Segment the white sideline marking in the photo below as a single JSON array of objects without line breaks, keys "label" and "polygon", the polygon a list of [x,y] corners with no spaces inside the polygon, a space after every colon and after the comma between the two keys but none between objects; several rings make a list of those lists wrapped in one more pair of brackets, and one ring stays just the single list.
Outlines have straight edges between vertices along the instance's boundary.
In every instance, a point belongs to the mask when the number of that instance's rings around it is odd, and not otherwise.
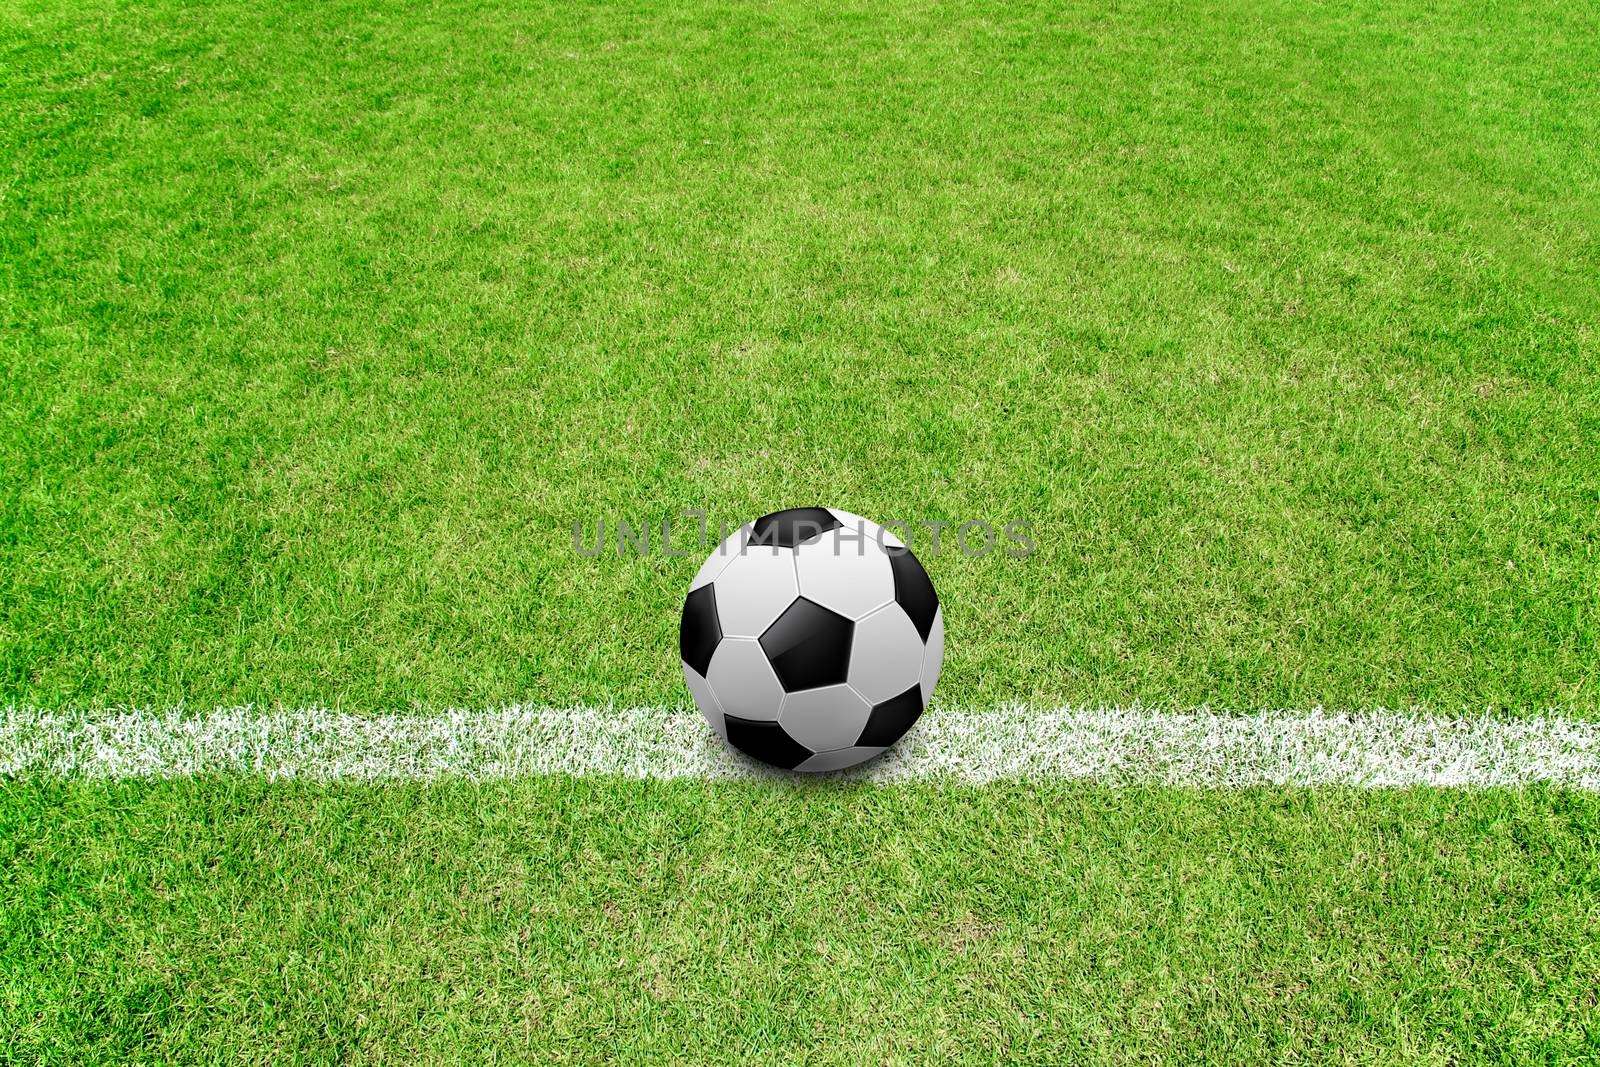
[{"label": "white sideline marking", "polygon": [[[842,776],[875,782],[927,780],[981,783],[999,780],[1082,779],[1113,784],[1225,788],[1277,784],[1389,787],[1426,785],[1475,788],[1546,782],[1587,790],[1600,789],[1600,723],[1550,714],[1524,720],[1373,709],[1351,712],[1279,710],[1237,715],[1209,711],[1172,712],[1143,708],[1009,706],[983,710],[931,709],[890,754]],[[728,750],[692,708],[551,707],[524,705],[470,711],[364,716],[323,709],[220,708],[209,713],[128,709],[59,713],[27,708],[0,711],[0,778],[121,779],[223,775],[362,780],[488,779],[557,773],[645,778],[758,778],[772,774]]]}]

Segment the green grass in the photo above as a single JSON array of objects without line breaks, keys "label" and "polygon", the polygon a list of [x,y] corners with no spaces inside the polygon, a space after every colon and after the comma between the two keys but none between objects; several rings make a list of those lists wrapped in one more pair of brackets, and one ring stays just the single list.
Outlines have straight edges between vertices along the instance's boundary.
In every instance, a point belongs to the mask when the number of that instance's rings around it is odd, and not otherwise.
[{"label": "green grass", "polygon": [[326,1062],[1107,1063],[1574,1063],[1599,1057],[1600,798],[1551,792],[1115,791],[1070,786],[957,789],[634,783],[547,779],[492,785],[333,787],[215,781],[109,786],[14,784],[0,790],[0,1060],[28,1063]]},{"label": "green grass", "polygon": [[[950,625],[940,701],[1543,708],[1600,708],[1600,12],[1560,0],[1009,4],[133,3],[0,0],[0,706],[274,702],[379,709],[516,702],[684,702],[674,630],[695,559],[581,558],[570,547],[574,521],[664,519],[696,507],[732,524],[792,504],[829,503],[876,518],[1031,520],[1039,551],[1029,560],[926,555]],[[549,780],[484,785],[319,786],[219,780],[101,784],[0,781],[0,1063],[655,1061],[781,1063],[1562,1063],[1600,1060],[1600,799],[1565,792],[1115,791],[1068,785],[961,789]]]},{"label": "green grass", "polygon": [[675,616],[695,560],[582,559],[570,549],[572,523],[600,514],[659,520],[696,506],[735,524],[782,505],[827,502],[879,518],[1032,520],[1040,551],[1030,561],[929,559],[951,626],[943,700],[1566,707],[1589,714],[1600,700],[1600,340],[1599,15],[1582,3],[1523,3],[895,4],[78,3],[0,2],[0,704],[335,702],[358,709],[536,700],[680,701]]}]

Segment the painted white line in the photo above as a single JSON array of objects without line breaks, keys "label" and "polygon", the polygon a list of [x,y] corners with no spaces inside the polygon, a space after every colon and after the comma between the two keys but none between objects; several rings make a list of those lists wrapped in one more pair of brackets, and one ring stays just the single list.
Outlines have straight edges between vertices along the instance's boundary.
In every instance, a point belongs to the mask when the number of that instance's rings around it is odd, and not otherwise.
[{"label": "painted white line", "polygon": [[[1587,790],[1600,789],[1600,723],[1551,714],[1523,719],[1391,711],[1269,711],[1239,715],[1208,711],[1172,712],[1143,708],[1009,706],[982,710],[932,709],[888,756],[844,776],[875,782],[930,780],[978,783],[1000,780],[1081,779],[1120,785],[1163,785],[1226,788],[1273,784],[1385,787],[1428,785],[1476,788],[1546,782]],[[759,777],[770,773],[729,751],[693,709],[529,706],[402,715],[363,716],[322,709],[110,710],[62,713],[14,707],[0,714],[0,777],[89,779],[162,778],[208,775],[354,780],[483,779],[552,774],[721,779]]]}]

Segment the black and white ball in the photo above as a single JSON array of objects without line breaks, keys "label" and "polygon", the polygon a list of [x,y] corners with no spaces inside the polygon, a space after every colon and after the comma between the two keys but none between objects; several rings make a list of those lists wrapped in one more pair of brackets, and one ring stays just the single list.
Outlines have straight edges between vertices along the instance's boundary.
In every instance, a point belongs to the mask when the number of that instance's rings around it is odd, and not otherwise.
[{"label": "black and white ball", "polygon": [[809,772],[841,770],[880,755],[910,728],[928,703],[943,661],[944,625],[937,596],[925,569],[900,539],[868,520],[838,509],[795,508],[764,516],[724,540],[699,569],[684,603],[680,632],[680,651],[687,683],[700,710],[725,741],[750,756],[777,767]]}]

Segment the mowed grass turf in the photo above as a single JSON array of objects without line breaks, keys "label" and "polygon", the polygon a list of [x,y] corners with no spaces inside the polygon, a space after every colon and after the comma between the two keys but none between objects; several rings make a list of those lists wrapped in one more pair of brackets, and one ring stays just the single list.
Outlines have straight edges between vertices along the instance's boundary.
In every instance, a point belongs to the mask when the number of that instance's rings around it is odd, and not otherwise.
[{"label": "mowed grass turf", "polygon": [[[820,502],[885,519],[1031,521],[1039,552],[1027,561],[922,551],[948,615],[944,704],[1028,702],[1545,708],[1591,716],[1600,702],[1600,341],[1599,14],[1582,4],[1383,3],[605,5],[0,2],[0,705],[335,704],[358,711],[507,703],[683,703],[674,631],[695,558],[584,558],[572,550],[573,522],[665,520],[693,507],[734,524],[779,507]],[[978,789],[549,778],[489,784],[312,785],[252,780],[0,783],[0,1062],[1139,1062],[1563,1063],[1597,1056],[1597,799],[1568,792],[1110,790],[1063,783]]]},{"label": "mowed grass turf", "polygon": [[2,3],[0,18],[0,703],[337,703],[350,708],[685,699],[674,653],[677,609],[697,559],[586,559],[572,551],[573,522],[662,520],[694,507],[735,524],[784,505],[829,503],[877,518],[1031,521],[1039,551],[1029,561],[923,554],[948,606],[946,701],[1544,708],[1590,714],[1600,697],[1600,517],[1600,215],[1600,15],[1572,3],[809,4]]},{"label": "mowed grass turf", "polygon": [[959,789],[541,779],[507,783],[363,787],[206,780],[117,785],[13,784],[0,788],[0,1057],[19,1063],[308,1062],[1090,1063],[1577,1063],[1600,1055],[1596,976],[1600,971],[1600,798],[1555,792],[1106,790],[1072,785]]}]

